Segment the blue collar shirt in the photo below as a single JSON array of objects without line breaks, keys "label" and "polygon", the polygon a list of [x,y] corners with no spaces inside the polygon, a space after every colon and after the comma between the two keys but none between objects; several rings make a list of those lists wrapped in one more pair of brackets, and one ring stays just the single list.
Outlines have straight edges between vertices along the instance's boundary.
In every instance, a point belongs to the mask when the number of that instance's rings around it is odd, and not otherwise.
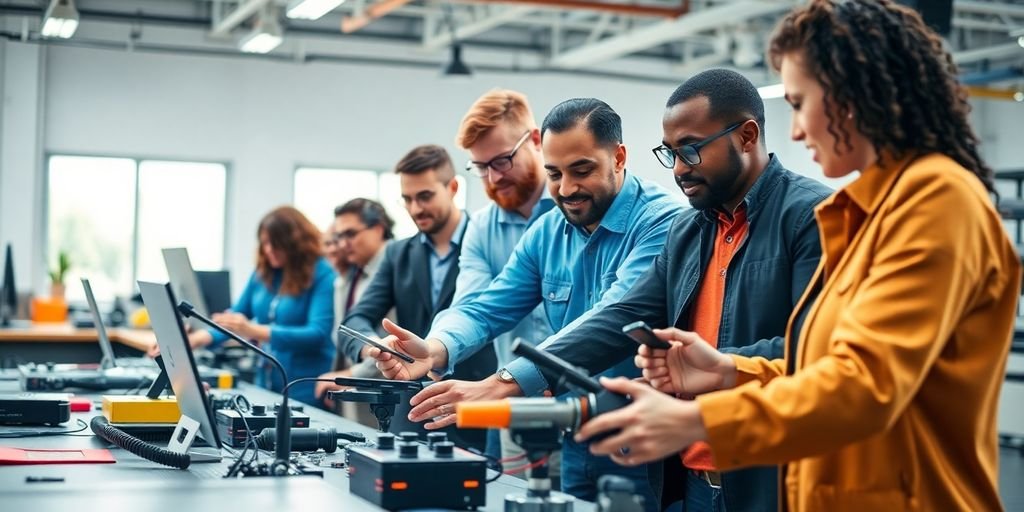
[{"label": "blue collar shirt", "polygon": [[421,232],[418,236],[421,242],[428,247],[431,284],[431,292],[432,304],[435,308],[450,266],[458,260],[456,248],[460,245],[469,222],[469,216],[466,212],[462,212],[462,218],[451,239],[448,253],[443,256],[439,255],[433,242],[427,234]]},{"label": "blue collar shirt", "polygon": [[[473,214],[473,219],[466,231],[459,261],[460,271],[456,284],[452,307],[471,301],[487,288],[491,281],[499,275],[509,260],[516,246],[529,227],[556,206],[545,185],[541,196],[533,208],[529,218],[524,218],[517,212],[506,211],[493,202]],[[553,334],[545,315],[543,307],[539,305],[510,330],[493,338],[499,369],[512,361],[511,344],[516,338],[533,339],[544,339]],[[452,309],[441,312],[435,320],[435,324]],[[473,340],[473,345],[486,340]]]},{"label": "blue collar shirt", "polygon": [[[653,263],[662,249],[670,226],[683,207],[663,188],[626,172],[622,186],[598,227],[591,233],[570,224],[560,210],[553,209],[542,216],[526,231],[503,270],[479,295],[451,309],[449,313],[436,320],[428,337],[440,340],[448,350],[448,367],[438,370],[449,375],[456,363],[472,354],[490,339],[511,329],[539,305],[543,303],[546,319],[554,335],[545,338],[534,333],[523,338],[531,343],[550,342],[577,326],[596,312],[618,301]],[[520,357],[506,366],[527,396],[536,396],[548,388],[546,380],[532,363]],[[619,364],[603,375],[639,375],[630,359]]]}]

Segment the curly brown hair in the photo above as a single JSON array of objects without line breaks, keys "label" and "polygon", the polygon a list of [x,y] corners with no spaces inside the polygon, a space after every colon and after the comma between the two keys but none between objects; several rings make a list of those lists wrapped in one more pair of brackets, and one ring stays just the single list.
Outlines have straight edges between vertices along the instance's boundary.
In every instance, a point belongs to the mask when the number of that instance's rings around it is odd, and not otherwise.
[{"label": "curly brown hair", "polygon": [[[257,232],[257,238],[265,232],[272,247],[283,251],[285,255],[283,274],[279,292],[283,295],[297,295],[311,286],[316,263],[321,256],[321,236],[319,231],[301,212],[290,206],[281,206],[266,214],[260,222]],[[257,272],[267,287],[271,288],[273,284],[274,271],[260,246],[257,250]]]},{"label": "curly brown hair", "polygon": [[791,11],[777,26],[770,42],[768,56],[773,67],[778,71],[783,57],[790,54],[802,55],[809,74],[815,77],[824,90],[829,132],[836,138],[836,152],[841,142],[851,150],[850,135],[838,122],[852,113],[858,130],[870,141],[879,155],[887,153],[899,159],[906,155],[933,153],[945,154],[976,175],[990,192],[994,193],[993,172],[976,152],[979,141],[969,123],[970,108],[966,90],[957,80],[957,68],[939,36],[927,27],[917,12],[888,0],[812,0],[808,5]]}]

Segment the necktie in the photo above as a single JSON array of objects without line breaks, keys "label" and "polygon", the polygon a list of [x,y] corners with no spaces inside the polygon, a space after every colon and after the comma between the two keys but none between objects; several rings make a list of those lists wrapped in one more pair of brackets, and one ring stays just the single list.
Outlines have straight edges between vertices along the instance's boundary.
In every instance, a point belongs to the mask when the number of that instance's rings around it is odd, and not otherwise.
[{"label": "necktie", "polygon": [[358,282],[363,273],[361,268],[357,268],[354,272],[351,280],[347,296],[345,309],[345,313],[348,314],[351,310],[356,299],[356,290]]}]

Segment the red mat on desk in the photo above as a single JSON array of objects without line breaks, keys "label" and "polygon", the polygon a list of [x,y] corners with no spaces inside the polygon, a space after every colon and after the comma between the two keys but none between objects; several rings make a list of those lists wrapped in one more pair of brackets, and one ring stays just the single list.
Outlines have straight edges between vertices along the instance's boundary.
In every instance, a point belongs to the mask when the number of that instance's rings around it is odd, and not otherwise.
[{"label": "red mat on desk", "polygon": [[84,449],[80,450],[70,449],[24,449],[4,447],[0,447],[0,465],[64,464],[95,463],[115,463],[116,461],[108,449]]}]

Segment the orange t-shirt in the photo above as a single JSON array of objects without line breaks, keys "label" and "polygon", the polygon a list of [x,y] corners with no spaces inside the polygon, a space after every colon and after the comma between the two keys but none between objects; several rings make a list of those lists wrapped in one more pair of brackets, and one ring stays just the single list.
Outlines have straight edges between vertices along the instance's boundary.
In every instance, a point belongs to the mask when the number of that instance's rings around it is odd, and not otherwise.
[{"label": "orange t-shirt", "polygon": [[[729,265],[733,256],[747,234],[749,224],[747,221],[745,204],[740,204],[731,219],[726,213],[718,212],[717,232],[712,255],[702,281],[692,310],[691,329],[713,346],[717,347],[725,293],[726,278]],[[698,442],[689,447],[680,454],[685,467],[695,470],[714,471],[714,467],[709,446],[703,442]]]}]

